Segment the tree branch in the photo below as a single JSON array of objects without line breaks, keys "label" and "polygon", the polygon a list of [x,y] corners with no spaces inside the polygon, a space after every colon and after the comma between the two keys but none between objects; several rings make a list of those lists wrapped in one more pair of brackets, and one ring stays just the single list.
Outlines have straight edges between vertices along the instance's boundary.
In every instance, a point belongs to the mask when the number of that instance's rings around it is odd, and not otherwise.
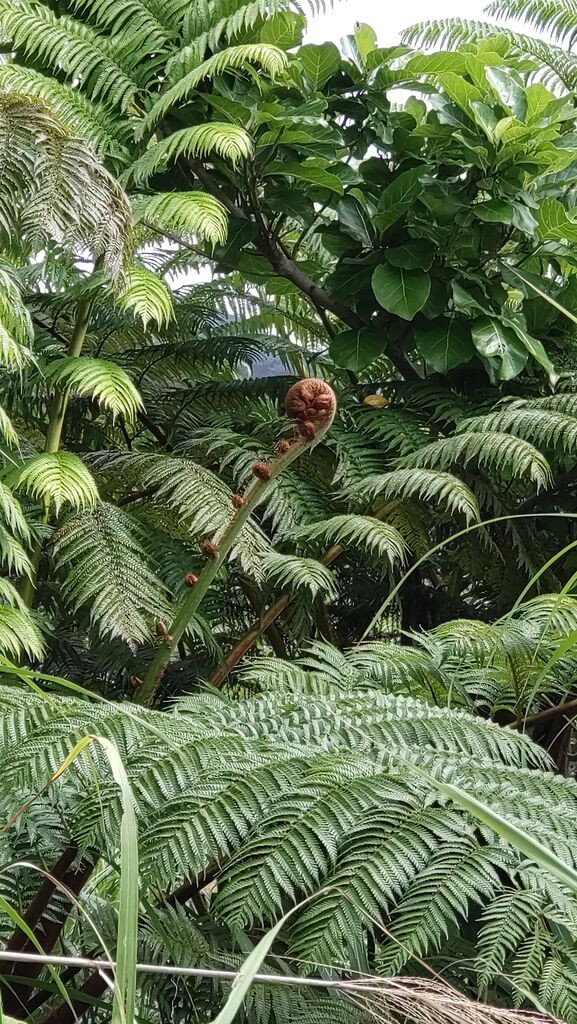
[{"label": "tree branch", "polygon": [[[281,247],[274,236],[267,229],[262,217],[257,217],[258,233],[254,243],[261,254],[269,263],[277,275],[288,280],[307,296],[316,308],[334,314],[345,324],[351,328],[357,328],[368,324],[355,311],[341,302],[314,281]],[[250,221],[246,212],[239,206],[214,182],[210,173],[199,160],[191,160],[188,165],[206,190],[223,204],[233,218]],[[386,353],[404,379],[418,379],[419,375],[399,344],[389,342]]]}]

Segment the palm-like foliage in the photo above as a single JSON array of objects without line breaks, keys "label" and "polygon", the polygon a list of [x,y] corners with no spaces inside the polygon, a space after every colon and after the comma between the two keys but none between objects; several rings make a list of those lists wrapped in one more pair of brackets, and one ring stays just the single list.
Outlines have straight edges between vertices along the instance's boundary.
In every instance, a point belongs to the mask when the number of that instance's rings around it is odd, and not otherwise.
[{"label": "palm-like foliage", "polygon": [[[419,45],[453,49],[466,42],[494,37],[499,33],[522,55],[536,59],[539,78],[545,82],[556,84],[571,90],[575,88],[577,81],[577,65],[572,50],[577,31],[577,14],[572,0],[536,0],[526,3],[521,0],[495,0],[486,7],[487,16],[496,21],[477,21],[469,19],[451,18],[419,23],[406,30],[404,36],[408,42]],[[509,28],[509,22],[524,22],[537,35],[526,34]]]},{"label": "palm-like foliage", "polygon": [[[575,224],[564,186],[575,158],[571,102],[528,82],[535,62],[518,63],[519,42],[503,39],[444,57],[380,51],[361,27],[344,58],[331,46],[298,49],[304,15],[287,0],[188,4],[181,0],[0,0],[0,23],[12,53],[0,70],[6,128],[17,143],[0,199],[7,225],[0,279],[0,353],[8,371],[2,379],[0,650],[114,698],[137,696],[165,650],[174,656],[154,681],[162,712],[23,692],[20,669],[0,695],[2,802],[7,820],[38,791],[81,734],[104,735],[114,740],[128,769],[139,810],[142,859],[140,957],[234,967],[267,926],[302,896],[316,893],[275,945],[266,970],[311,971],[324,962],[341,971],[409,972],[426,956],[465,992],[519,1005],[535,998],[570,1021],[577,1020],[571,938],[577,922],[569,895],[509,847],[428,789],[409,762],[465,787],[574,863],[575,785],[550,770],[570,771],[572,748],[555,737],[574,705],[576,602],[568,595],[534,599],[505,615],[537,569],[536,589],[572,589],[572,563],[552,557],[573,542],[570,524],[553,516],[517,518],[532,510],[573,512],[577,407],[571,373]],[[86,903],[105,940],[114,938],[120,802],[96,751],[36,799],[5,837],[5,863],[35,855]],[[95,949],[89,926],[20,866],[2,874],[6,897],[41,910],[34,927],[64,949]],[[360,1022],[362,1016],[344,1001],[265,992],[245,1004],[247,1021]],[[139,1014],[156,1024],[215,1013],[210,987],[147,982],[140,987]],[[266,481],[271,459],[293,452],[294,433],[314,444],[275,479],[206,586],[208,561],[242,512],[250,480]],[[328,377],[338,396],[338,414],[321,438],[307,403],[288,423],[281,404],[290,385],[309,376]],[[27,989],[15,977],[9,1013],[57,1001],[38,971]],[[402,112],[382,101],[390,84],[428,91],[429,105],[413,97]],[[75,984],[98,998],[100,979],[80,977]],[[49,1024],[62,1024],[67,1009],[56,1004]],[[373,618],[370,644],[358,642]],[[86,199],[89,170],[97,185]]]},{"label": "palm-like foliage", "polygon": [[[376,644],[339,656],[332,647],[317,645],[301,663],[284,665],[284,679],[274,661],[262,660],[244,679],[254,694],[242,699],[197,696],[181,699],[169,715],[61,698],[57,704],[7,686],[2,690],[2,798],[6,814],[58,766],[75,735],[95,732],[113,739],[125,760],[139,806],[142,840],[142,900],[149,904],[142,950],[199,962],[211,952],[211,962],[233,963],[232,936],[273,920],[300,895],[326,889],[299,913],[273,953],[271,969],[280,953],[313,964],[329,960],[362,970],[367,967],[366,934],[376,937],[373,966],[387,973],[409,968],[413,956],[433,957],[448,935],[457,951],[461,929],[473,927],[479,988],[506,974],[519,1004],[533,985],[550,1007],[573,1020],[569,1002],[574,970],[562,928],[575,929],[574,912],[569,895],[457,810],[435,799],[406,767],[406,760],[433,768],[439,777],[463,785],[528,830],[539,828],[540,839],[571,863],[574,857],[575,784],[548,775],[546,754],[522,734],[442,706],[444,689],[467,702],[475,687],[461,670],[490,674],[531,664],[536,637],[542,642],[541,662],[577,616],[574,601],[566,598],[555,613],[542,598],[523,621],[496,628],[462,621],[430,635],[423,646],[404,649]],[[30,841],[44,813],[49,829],[51,862],[73,841],[92,859],[97,850],[108,864],[115,863],[121,804],[94,750],[33,806],[13,839],[5,837],[6,857]],[[87,901],[105,936],[114,925],[97,899],[110,868]],[[35,881],[22,872],[4,877],[8,892],[16,884],[25,899]],[[469,992],[477,984],[456,966],[451,974]],[[566,981],[556,989],[547,980],[554,970],[563,970]],[[528,959],[525,947],[539,935],[539,955]],[[202,998],[202,986],[180,992],[187,1001]],[[499,924],[508,906],[513,919],[505,936]],[[299,1009],[307,1020],[318,1012],[314,1002]],[[548,630],[530,625],[545,615],[552,621]],[[142,1000],[165,998],[144,985]],[[218,939],[206,917],[221,922]],[[554,688],[563,688],[563,670],[559,667]],[[166,897],[181,910],[162,909]],[[75,808],[59,819],[59,807]],[[422,691],[420,701],[404,694]],[[183,946],[175,955],[176,935]]]}]

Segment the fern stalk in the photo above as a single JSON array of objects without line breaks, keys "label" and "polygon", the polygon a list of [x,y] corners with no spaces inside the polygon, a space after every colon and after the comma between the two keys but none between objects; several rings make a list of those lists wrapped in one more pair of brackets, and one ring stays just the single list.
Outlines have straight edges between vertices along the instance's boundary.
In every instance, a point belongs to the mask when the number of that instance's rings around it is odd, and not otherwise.
[{"label": "fern stalk", "polygon": [[[229,652],[225,660],[216,667],[209,677],[209,682],[216,687],[220,687],[230,673],[240,662],[262,635],[267,632],[295,597],[295,593],[284,593],[269,608],[264,611],[257,622],[247,630]],[[321,565],[328,566],[334,562],[346,549],[345,544],[335,543],[328,548],[318,560]],[[372,513],[375,519],[382,519],[389,510],[397,503],[393,501],[385,504]]]},{"label": "fern stalk", "polygon": [[230,522],[213,540],[202,544],[209,558],[190,593],[183,601],[144,677],[135,694],[135,703],[149,706],[153,701],[174,651],[253,511],[265,498],[277,476],[299,457],[304,451],[314,446],[329,429],[336,411],[336,401],[333,391],[325,382],[308,378],[292,386],[285,399],[285,409],[290,418],[296,421],[299,433],[293,442],[281,442],[279,455],[269,464],[257,463],[253,467],[254,479],[238,502],[237,509]]},{"label": "fern stalk", "polygon": [[[66,391],[57,391],[52,401],[45,441],[44,450],[48,453],[55,453],[59,451],[68,402],[68,395]],[[67,352],[68,357],[78,358],[81,354],[88,330],[93,302],[93,297],[88,297],[79,303],[75,324]],[[37,583],[42,547],[42,542],[39,538],[35,543],[31,555],[31,573],[23,579],[20,592],[23,601],[29,607],[33,606]],[[48,523],[49,513],[49,500],[45,499],[42,520],[43,524]],[[100,258],[95,262],[94,273],[98,271],[102,262]]]}]

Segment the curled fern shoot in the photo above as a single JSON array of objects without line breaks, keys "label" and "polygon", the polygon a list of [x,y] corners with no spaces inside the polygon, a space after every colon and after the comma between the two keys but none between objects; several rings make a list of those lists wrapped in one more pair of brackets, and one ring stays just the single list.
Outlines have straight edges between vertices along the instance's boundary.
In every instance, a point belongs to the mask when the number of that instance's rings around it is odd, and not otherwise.
[{"label": "curled fern shoot", "polygon": [[297,437],[280,454],[268,464],[257,463],[253,468],[254,477],[243,496],[245,502],[239,507],[233,504],[233,514],[228,524],[203,546],[208,559],[195,585],[183,601],[135,695],[136,703],[148,705],[153,701],[173,652],[213,581],[235,543],[239,534],[255,507],[263,501],[277,476],[281,473],[305,451],[320,441],[331,425],[336,411],[336,398],[330,386],[321,380],[305,379],[292,386],[285,397],[285,411],[297,427]]}]

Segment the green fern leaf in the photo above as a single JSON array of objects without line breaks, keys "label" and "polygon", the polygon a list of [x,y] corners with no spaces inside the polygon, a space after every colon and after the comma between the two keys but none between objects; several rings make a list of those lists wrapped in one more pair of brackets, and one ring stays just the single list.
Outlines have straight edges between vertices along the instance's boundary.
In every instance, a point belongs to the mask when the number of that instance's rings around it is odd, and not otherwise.
[{"label": "green fern leaf", "polygon": [[399,469],[391,472],[368,476],[347,492],[352,497],[361,497],[367,501],[378,497],[386,501],[397,498],[404,499],[411,498],[416,499],[428,505],[443,506],[450,515],[462,515],[467,522],[479,521],[479,509],[477,499],[469,487],[456,477],[450,474],[423,469]]},{"label": "green fern leaf", "polygon": [[213,55],[191,71],[160,96],[142,123],[142,132],[151,128],[175,106],[187,99],[190,94],[203,80],[215,78],[229,71],[240,70],[245,66],[257,65],[260,69],[273,78],[280,76],[288,64],[287,54],[279,48],[268,44],[249,43],[230,47]]},{"label": "green fern leaf", "polygon": [[184,236],[206,238],[212,245],[223,244],[226,239],[228,228],[228,218],[224,207],[217,199],[205,193],[199,192],[178,193],[159,193],[152,196],[137,196],[133,198],[133,207],[136,221],[144,221],[166,231],[168,236],[173,231]]},{"label": "green fern leaf", "polygon": [[295,556],[271,553],[261,562],[265,577],[275,586],[292,591],[307,591],[314,600],[320,594],[327,600],[333,599],[336,595],[336,582],[330,570],[314,559],[299,558]]},{"label": "green fern leaf", "polygon": [[213,122],[179,130],[149,148],[146,153],[131,165],[128,177],[138,185],[146,183],[150,177],[167,169],[169,165],[182,156],[203,158],[214,153],[236,166],[241,160],[250,158],[252,151],[252,140],[244,128],[235,124],[224,122]]},{"label": "green fern leaf", "polygon": [[40,501],[54,503],[57,514],[65,502],[78,509],[95,504],[98,500],[98,492],[93,478],[84,463],[75,455],[69,452],[62,451],[53,453],[45,452],[34,456],[28,460],[18,469],[11,471],[6,478],[8,485]]},{"label": "green fern leaf", "polygon": [[315,523],[306,527],[301,527],[292,533],[298,540],[313,541],[322,541],[325,545],[337,543],[347,547],[365,548],[369,552],[388,562],[390,566],[403,563],[407,553],[407,546],[402,536],[394,527],[374,517],[353,515],[339,515],[319,523]]},{"label": "green fern leaf", "polygon": [[434,442],[403,458],[401,468],[422,468],[443,469],[455,465],[467,466],[471,461],[475,461],[478,465],[490,468],[495,472],[506,473],[516,478],[528,478],[539,488],[547,485],[551,477],[551,471],[547,460],[534,446],[523,440],[509,435],[492,431],[477,433],[463,433]]},{"label": "green fern leaf", "polygon": [[30,612],[26,609],[8,604],[0,603],[0,653],[18,660],[24,656],[36,660],[41,659],[44,653],[44,642],[40,631]]},{"label": "green fern leaf", "polygon": [[103,635],[120,638],[132,646],[151,640],[154,623],[158,620],[166,620],[169,614],[165,588],[150,567],[138,535],[138,528],[128,515],[110,504],[98,503],[95,507],[68,520],[57,532],[53,539],[52,548],[56,565],[65,573],[63,587],[64,599],[74,612],[86,609],[92,622]]},{"label": "green fern leaf", "polygon": [[10,0],[0,0],[0,14],[4,35],[12,40],[14,45],[30,58],[46,62],[56,70],[61,70],[72,80],[80,76],[89,95],[115,105],[125,112],[133,102],[138,87],[117,59],[107,40],[89,26],[65,15],[57,16],[43,4],[32,0],[20,0],[16,5]]},{"label": "green fern leaf", "polygon": [[[115,363],[81,356],[82,357],[64,357],[49,364],[44,373],[51,384],[62,390],[80,395],[88,395],[94,398],[112,414],[113,420],[119,415],[130,421],[134,421],[137,413],[142,406],[142,399],[127,373]],[[157,281],[156,275],[150,275]]]},{"label": "green fern leaf", "polygon": [[126,276],[126,283],[119,295],[119,303],[122,309],[130,309],[139,317],[145,330],[152,321],[160,328],[169,322],[174,314],[172,295],[164,281],[155,273],[142,266],[132,265]]},{"label": "green fern leaf", "polygon": [[539,447],[556,448],[565,453],[572,453],[577,445],[577,419],[560,411],[540,407],[535,407],[533,403],[517,401],[503,409],[498,409],[484,416],[467,419],[459,424],[459,432],[474,431],[508,433],[526,440]]}]

